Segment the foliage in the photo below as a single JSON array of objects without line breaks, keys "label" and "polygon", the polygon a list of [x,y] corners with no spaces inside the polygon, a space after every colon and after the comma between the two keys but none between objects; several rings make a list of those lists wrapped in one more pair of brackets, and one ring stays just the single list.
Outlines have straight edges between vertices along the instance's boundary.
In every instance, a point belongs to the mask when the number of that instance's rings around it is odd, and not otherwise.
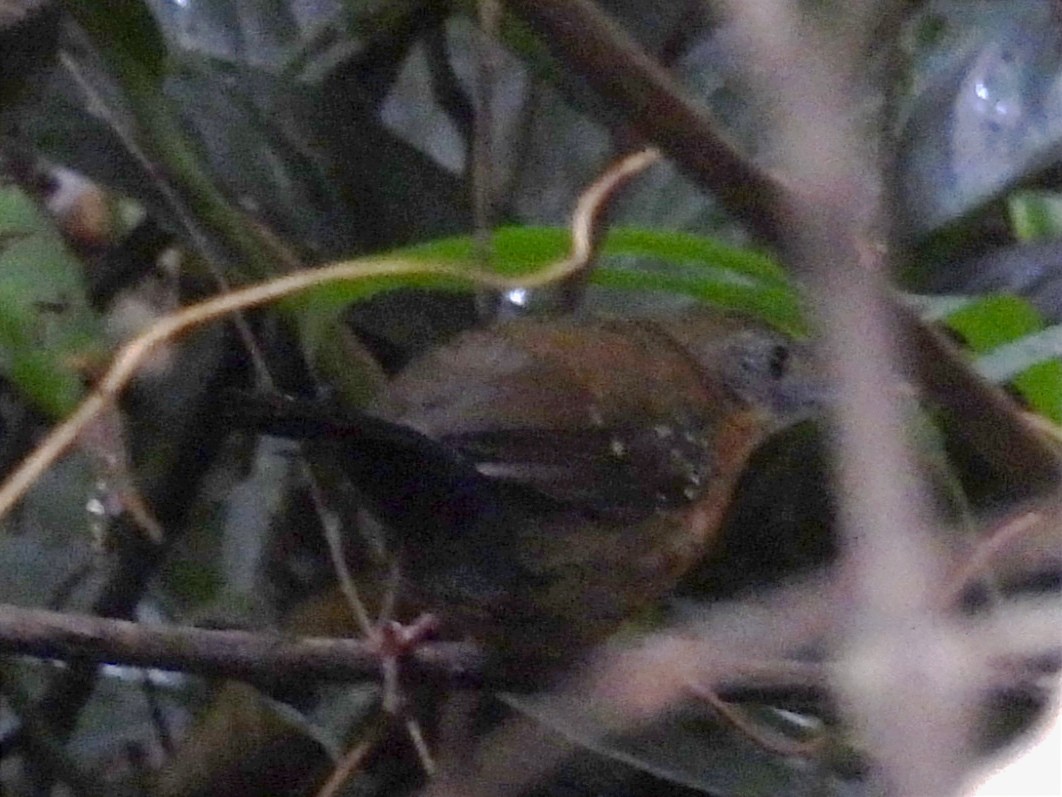
[{"label": "foliage", "polygon": [[[613,150],[610,133],[626,127],[558,58],[534,28],[506,13],[498,35],[506,51],[495,55],[493,216],[475,220],[468,201],[473,146],[460,135],[476,36],[472,3],[380,2],[254,4],[66,1],[81,37],[47,84],[0,111],[0,140],[23,160],[76,167],[161,222],[184,252],[183,282],[156,310],[194,301],[205,291],[269,280],[302,265],[399,257],[424,269],[315,286],[245,321],[281,387],[367,398],[391,356],[399,363],[460,326],[481,286],[461,276],[483,266],[507,277],[537,274],[569,252],[572,233],[559,223]],[[1050,81],[1062,73],[1049,40],[1017,35],[1031,23],[1043,30],[1046,3],[982,4],[955,2],[912,11],[905,28],[906,63],[893,76],[902,208],[898,222],[915,246],[907,271],[917,291],[981,246],[983,231],[1004,229],[1013,263],[998,286],[947,284],[945,296],[913,297],[962,337],[984,374],[1013,388],[1046,419],[1062,423],[1062,305],[1040,276],[1042,247],[1062,234],[1062,202],[1043,172],[1062,135],[1062,112],[1051,104]],[[126,412],[139,484],[168,531],[167,547],[142,553],[126,517],[112,518],[124,571],[77,599],[103,613],[161,615],[186,624],[278,627],[296,634],[351,634],[349,608],[331,589],[332,569],[319,541],[318,490],[340,505],[350,497],[325,453],[313,465],[314,489],[289,450],[233,434],[230,408],[217,398],[248,380],[246,352],[216,331],[199,333],[132,391]],[[91,694],[90,682],[22,663],[3,674],[25,718],[41,713],[45,741],[64,753],[54,773],[29,749],[22,777],[43,794],[57,774],[74,781],[133,743],[167,764],[150,777],[152,794],[196,794],[224,788],[291,794],[332,768],[329,758],[361,741],[405,751],[382,742],[375,687],[318,692],[292,684],[274,694],[228,686],[214,703],[189,679],[158,676],[145,709],[134,688],[142,676],[115,667],[99,700],[42,709],[55,694]],[[821,707],[750,700],[744,719],[785,742],[800,742],[811,726],[834,746],[821,757],[797,764],[698,706],[626,735],[585,728],[578,703],[520,696],[506,697],[507,705],[576,743],[582,752],[561,774],[589,792],[752,795],[873,793],[861,750]],[[680,175],[658,167],[625,195],[601,245],[588,302],[615,312],[648,307],[662,314],[693,299],[749,316],[797,338],[810,334],[805,300],[775,257],[747,243],[747,231]],[[99,266],[97,253],[71,250],[26,180],[0,187],[0,367],[4,397],[56,420],[71,413],[111,345],[103,331],[121,302],[99,311],[91,305],[84,277]],[[746,560],[756,579],[732,583],[754,590],[832,555],[832,514],[817,435],[802,429],[786,450],[768,452],[745,484],[722,546],[724,569]],[[758,152],[765,102],[739,75],[711,25],[689,25],[679,3],[636,4],[600,2],[693,88],[741,145]],[[27,603],[71,592],[66,576],[94,562],[84,519],[56,521],[56,492],[79,508],[99,474],[77,458],[27,507],[29,538],[0,543],[0,570],[25,571],[4,589],[4,600]],[[395,771],[380,763],[360,786],[377,795],[407,790],[416,764],[399,751]],[[359,561],[369,604],[382,600],[370,565]],[[184,727],[188,742],[174,755],[169,727]],[[356,552],[371,562],[381,540],[372,538]],[[431,716],[434,705],[418,693],[412,706]],[[149,291],[133,281],[121,293],[139,298]],[[126,786],[145,773],[106,775]],[[1025,114],[1005,111],[1026,95]],[[727,580],[701,573],[700,586]]]},{"label": "foliage", "polygon": [[82,378],[76,365],[90,365],[94,352],[103,351],[100,322],[89,308],[83,284],[80,263],[70,252],[49,219],[15,186],[0,188],[0,303],[4,308],[0,324],[0,370],[40,411],[58,417],[70,412],[83,395]]}]

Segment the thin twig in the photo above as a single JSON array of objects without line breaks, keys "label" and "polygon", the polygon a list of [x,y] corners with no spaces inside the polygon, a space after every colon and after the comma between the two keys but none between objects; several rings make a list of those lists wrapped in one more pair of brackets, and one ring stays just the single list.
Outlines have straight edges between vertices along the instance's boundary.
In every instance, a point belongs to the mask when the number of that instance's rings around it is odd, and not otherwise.
[{"label": "thin twig", "polygon": [[22,747],[27,759],[38,759],[36,763],[50,772],[54,778],[65,784],[75,796],[94,797],[112,794],[113,790],[83,770],[71,756],[46,722],[38,718],[33,702],[20,685],[15,669],[10,665],[5,664],[0,669],[0,693],[21,724],[18,734],[18,745]]},{"label": "thin twig", "polygon": [[[228,290],[231,285],[217,264],[231,261],[209,233],[204,230],[196,215],[186,200],[169,180],[163,178],[162,173],[117,114],[85,75],[81,65],[70,53],[61,53],[60,58],[62,64],[85,95],[88,105],[100,114],[129,154],[154,181],[155,186],[168,205],[177,220],[185,230],[190,240],[203,257],[210,274],[221,290]],[[264,360],[248,324],[242,316],[237,316],[235,320],[237,332],[243,341],[255,369],[260,375],[267,372]]]},{"label": "thin twig", "polygon": [[971,552],[947,578],[941,591],[940,602],[941,607],[952,607],[977,578],[991,574],[991,567],[993,559],[1010,544],[1021,538],[1047,521],[1042,512],[1028,511],[1006,520],[990,533],[977,539]]},{"label": "thin twig", "polygon": [[376,629],[347,564],[339,518],[328,507],[322,490],[309,465],[304,458],[300,457],[303,474],[308,483],[310,495],[318,517],[328,549],[333,569],[336,574],[339,586],[353,614],[358,627],[363,637],[368,640],[375,637]]},{"label": "thin twig", "polygon": [[424,38],[424,43],[429,73],[429,83],[435,100],[457,131],[464,145],[466,168],[471,167],[472,161],[471,152],[473,144],[474,111],[473,104],[457,77],[452,66],[445,24],[440,24],[427,31]]},{"label": "thin twig", "polygon": [[316,797],[335,797],[354,773],[361,767],[365,759],[379,740],[379,736],[384,723],[378,723],[369,736],[361,741],[345,754],[322,787],[317,793]]},{"label": "thin twig", "polygon": [[160,691],[153,680],[150,672],[146,670],[141,673],[141,689],[148,707],[149,714],[156,738],[161,749],[167,757],[173,756],[176,746],[160,700]]},{"label": "thin twig", "polygon": [[91,394],[61,424],[57,425],[0,487],[0,518],[6,515],[25,494],[45,470],[69,449],[94,419],[114,402],[156,348],[190,330],[240,311],[263,305],[316,288],[336,283],[364,281],[382,277],[434,277],[496,290],[533,289],[581,272],[593,261],[600,232],[597,228],[603,212],[602,205],[608,201],[620,185],[655,162],[659,156],[655,150],[649,149],[628,156],[608,171],[583,194],[572,217],[572,246],[569,255],[531,274],[513,278],[465,267],[429,263],[399,258],[368,258],[343,262],[320,268],[286,275],[260,284],[229,292],[165,316],[120,349],[110,367]]},{"label": "thin twig", "polygon": [[[238,311],[252,308],[307,290],[334,282],[363,280],[375,277],[427,275],[506,288],[527,284],[529,280],[515,281],[492,275],[478,275],[468,270],[401,259],[371,259],[340,263],[329,267],[290,275],[265,283],[225,294],[166,316],[120,349],[112,365],[93,391],[68,418],[54,428],[41,444],[9,477],[0,490],[0,517],[6,514],[48,467],[64,454],[99,413],[113,402],[156,348],[190,330]],[[561,267],[540,272],[539,277],[554,277],[569,271],[565,262]]]},{"label": "thin twig", "polygon": [[688,688],[696,696],[707,703],[724,721],[755,744],[766,751],[780,756],[791,757],[809,758],[820,754],[824,747],[825,737],[821,734],[802,740],[792,738],[757,723],[739,706],[722,699],[714,689],[691,683]]},{"label": "thin twig", "polygon": [[[276,634],[166,626],[152,626],[121,620],[0,605],[0,648],[2,652],[68,661],[109,663],[188,672],[204,675],[239,679],[257,683],[271,683],[285,679],[353,681],[380,678],[380,653],[377,645],[362,640],[337,638],[296,638]],[[405,659],[415,672],[429,672],[441,678],[467,679],[480,673],[482,655],[473,645],[440,642],[420,645],[409,651]]]},{"label": "thin twig", "polygon": [[495,201],[494,164],[493,102],[498,70],[498,57],[495,51],[500,11],[497,0],[477,0],[479,26],[476,32],[476,46],[475,95],[473,121],[472,161],[470,171],[472,184],[476,258],[481,267],[488,269],[492,258],[492,233]]}]

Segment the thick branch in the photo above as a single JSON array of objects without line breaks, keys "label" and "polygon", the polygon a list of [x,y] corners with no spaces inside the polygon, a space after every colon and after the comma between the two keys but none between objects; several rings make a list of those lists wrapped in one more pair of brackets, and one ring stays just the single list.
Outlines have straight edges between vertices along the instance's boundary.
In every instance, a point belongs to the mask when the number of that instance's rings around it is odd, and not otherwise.
[{"label": "thick branch", "polygon": [[619,108],[625,121],[656,145],[698,184],[710,190],[734,216],[752,227],[761,239],[775,244],[779,239],[777,225],[772,215],[786,189],[771,175],[755,166],[723,136],[705,108],[689,98],[678,83],[623,30],[589,0],[506,0],[506,5],[538,31],[543,41],[567,68],[585,80],[601,97]]}]

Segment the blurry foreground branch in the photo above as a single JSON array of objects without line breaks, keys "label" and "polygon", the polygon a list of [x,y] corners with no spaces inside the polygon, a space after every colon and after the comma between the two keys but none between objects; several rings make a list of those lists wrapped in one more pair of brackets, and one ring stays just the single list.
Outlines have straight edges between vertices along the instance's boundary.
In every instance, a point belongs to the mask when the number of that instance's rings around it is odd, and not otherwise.
[{"label": "blurry foreground branch", "polygon": [[[286,681],[349,682],[380,679],[382,655],[377,645],[360,639],[286,636],[278,633],[152,625],[95,616],[26,608],[0,604],[0,653],[71,662],[77,661],[169,670],[208,677],[229,678],[264,685]],[[814,641],[825,623],[836,622],[836,606],[824,594],[815,594],[806,586],[780,590],[755,600],[730,602],[693,617],[675,628],[646,636],[637,645],[604,649],[597,655],[594,671],[625,671],[629,677],[649,678],[661,685],[660,670],[652,662],[682,650],[684,677],[708,684],[730,700],[792,695],[809,700],[825,700],[830,665],[819,662],[781,658],[785,650]],[[993,659],[996,686],[1011,687],[1029,678],[1044,658],[1062,654],[1048,632],[1062,622],[1062,608],[1049,603],[1032,602],[1002,618],[987,618],[965,631],[984,635],[987,655]],[[415,645],[407,656],[404,676],[416,680],[505,688],[504,682],[492,683],[486,652],[473,643],[433,641]],[[1020,644],[1032,634],[1044,642],[1033,646]],[[675,698],[673,691],[662,699],[665,705]],[[642,691],[643,699],[654,690]]]}]

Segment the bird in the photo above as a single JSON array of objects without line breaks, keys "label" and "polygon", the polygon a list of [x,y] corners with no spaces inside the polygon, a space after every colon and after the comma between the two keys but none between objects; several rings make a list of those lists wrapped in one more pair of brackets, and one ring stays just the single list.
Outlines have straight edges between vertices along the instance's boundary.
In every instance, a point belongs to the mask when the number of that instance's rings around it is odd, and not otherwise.
[{"label": "bird", "polygon": [[821,405],[820,382],[807,346],[749,318],[701,309],[666,318],[518,318],[469,331],[415,359],[389,383],[366,410],[323,410],[294,401],[274,400],[261,407],[254,425],[268,434],[325,439],[340,447],[342,465],[371,515],[397,541],[404,588],[425,602],[447,627],[483,645],[495,673],[508,684],[536,683],[542,673],[564,670],[662,597],[711,549],[739,477],[751,453],[773,433]]}]

